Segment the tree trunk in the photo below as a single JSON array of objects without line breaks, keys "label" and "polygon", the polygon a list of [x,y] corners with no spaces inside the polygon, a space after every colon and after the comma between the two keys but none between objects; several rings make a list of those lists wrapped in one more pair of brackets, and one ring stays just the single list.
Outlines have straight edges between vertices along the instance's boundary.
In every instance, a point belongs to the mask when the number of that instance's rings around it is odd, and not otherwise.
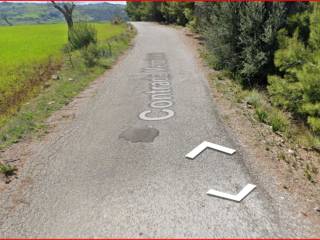
[{"label": "tree trunk", "polygon": [[69,30],[72,29],[73,25],[73,20],[72,15],[64,14],[65,21],[67,22],[68,28]]},{"label": "tree trunk", "polygon": [[14,25],[8,20],[7,16],[3,15],[5,16],[2,16],[2,19],[10,26]]},{"label": "tree trunk", "polygon": [[72,2],[71,5],[66,3],[61,6],[57,4],[53,1],[51,1],[54,7],[62,13],[64,17],[68,27],[68,31],[70,31],[72,29],[73,25],[73,11],[76,5]]}]

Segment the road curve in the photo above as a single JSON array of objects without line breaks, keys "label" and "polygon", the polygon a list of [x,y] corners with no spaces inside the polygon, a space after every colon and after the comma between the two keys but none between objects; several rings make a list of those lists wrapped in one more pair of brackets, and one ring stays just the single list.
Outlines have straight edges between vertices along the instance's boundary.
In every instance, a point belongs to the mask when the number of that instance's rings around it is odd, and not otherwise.
[{"label": "road curve", "polygon": [[[182,40],[180,30],[152,23],[133,23],[138,32],[133,48],[127,54],[107,75],[95,95],[79,107],[79,113],[73,121],[44,141],[34,147],[34,154],[25,166],[21,178],[15,185],[27,185],[20,191],[19,204],[13,208],[7,206],[14,194],[13,187],[0,196],[0,237],[202,237],[313,237],[310,224],[293,214],[283,215],[280,205],[276,205],[264,189],[263,183],[256,182],[255,173],[249,171],[245,163],[246,154],[236,140],[225,130],[223,122],[219,119],[205,75],[197,64],[193,51]],[[210,189],[236,194],[248,183],[256,184],[257,188],[246,198],[239,203],[208,196],[205,193]],[[185,158],[186,154],[203,141],[207,141],[238,150],[232,156],[208,149],[193,160]]]}]

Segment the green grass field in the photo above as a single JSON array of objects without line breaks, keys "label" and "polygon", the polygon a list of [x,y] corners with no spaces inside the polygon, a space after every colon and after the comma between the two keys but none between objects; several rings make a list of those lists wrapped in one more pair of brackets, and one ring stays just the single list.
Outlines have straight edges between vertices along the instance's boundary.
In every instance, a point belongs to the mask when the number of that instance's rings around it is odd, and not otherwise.
[{"label": "green grass field", "polygon": [[[64,24],[40,25],[30,25],[10,27],[0,27],[0,57],[1,61],[0,84],[0,150],[17,142],[26,137],[38,136],[46,132],[46,119],[55,111],[61,108],[67,104],[79,93],[83,90],[94,80],[113,65],[117,59],[130,45],[130,41],[134,37],[135,33],[134,29],[126,24],[114,25],[103,23],[105,24],[95,24],[98,34],[98,47],[113,50],[101,57],[96,65],[90,67],[85,64],[85,61],[80,51],[73,51],[71,55],[62,53],[61,49],[67,41],[66,28]],[[8,107],[5,103],[7,101],[6,97],[10,95],[14,97],[20,90],[28,93],[23,99],[15,104],[8,110],[1,115],[1,106]],[[39,79],[44,82],[39,84],[34,88],[26,88],[27,84],[31,85],[35,82],[29,81],[40,77],[38,75],[44,75]],[[58,68],[50,69],[51,65],[48,64],[50,56],[59,63]],[[51,73],[60,76],[58,80],[51,79]]]},{"label": "green grass field", "polygon": [[[50,24],[34,25],[4,26],[0,26],[0,48],[1,66],[9,66],[28,63],[35,60],[38,61],[46,58],[51,55],[59,55],[62,47],[67,41],[67,31],[66,24]],[[94,25],[98,31],[98,39],[101,40],[107,39],[123,32],[125,29],[123,25],[114,25],[107,23],[96,23]]]},{"label": "green grass field", "polygon": [[[7,108],[22,100],[20,99],[25,97],[26,88],[30,88],[30,78],[35,78],[34,74],[41,74],[42,68],[50,62],[52,68],[57,67],[62,62],[62,48],[67,42],[67,28],[65,23],[59,24],[28,25],[10,26],[4,26],[0,27],[0,58],[1,62],[0,67],[0,115],[6,112]],[[99,42],[120,34],[126,31],[125,25],[113,25],[109,23],[97,23],[93,25],[97,28]]]},{"label": "green grass field", "polygon": [[[67,29],[65,24],[45,24],[43,25],[23,25],[11,27],[4,26],[0,27],[0,57],[1,61],[0,70],[0,91],[2,91],[4,86],[12,82],[13,75],[8,76],[8,72],[13,72],[11,71],[25,66],[27,67],[48,60],[49,57],[53,57],[59,59],[61,56],[61,50],[63,46],[67,41]],[[94,24],[98,31],[98,39],[101,40],[107,39],[124,32],[125,28],[121,25],[113,25],[106,23],[99,23]]]}]

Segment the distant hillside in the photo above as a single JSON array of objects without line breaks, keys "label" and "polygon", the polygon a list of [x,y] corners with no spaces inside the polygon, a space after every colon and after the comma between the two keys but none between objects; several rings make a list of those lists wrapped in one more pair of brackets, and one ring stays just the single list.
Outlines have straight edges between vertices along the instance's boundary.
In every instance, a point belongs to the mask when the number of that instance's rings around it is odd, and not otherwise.
[{"label": "distant hillside", "polygon": [[[46,3],[42,4],[36,3],[20,3],[0,2],[0,25],[8,25],[5,18],[14,25],[19,24],[42,23],[51,23],[60,22],[64,20],[62,14],[56,9],[52,7],[51,3]],[[125,5],[107,3],[103,3],[91,4],[77,4],[74,14],[75,20],[102,21],[109,21],[118,16],[126,20],[128,19],[125,9]]]}]

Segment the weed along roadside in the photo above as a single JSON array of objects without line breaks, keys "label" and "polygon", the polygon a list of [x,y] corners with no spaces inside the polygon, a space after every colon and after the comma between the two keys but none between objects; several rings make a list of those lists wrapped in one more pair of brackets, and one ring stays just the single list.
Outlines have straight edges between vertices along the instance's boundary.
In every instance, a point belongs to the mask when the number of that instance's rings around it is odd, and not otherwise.
[{"label": "weed along roadside", "polygon": [[[135,34],[135,30],[129,24],[99,24],[97,28],[95,24],[83,24],[78,26],[80,32],[88,31],[91,39],[87,45],[76,38],[72,44],[65,46],[61,55],[61,67],[57,70],[43,74],[46,78],[39,84],[34,87],[30,86],[31,92],[26,92],[24,97],[11,106],[11,110],[0,115],[0,150],[3,150],[9,146],[20,141],[26,137],[38,136],[46,132],[46,119],[54,112],[70,102],[74,97],[88,86],[95,79],[114,64],[117,59],[129,46],[131,40]],[[0,171],[9,177],[16,170],[14,166],[2,159],[0,154]],[[4,30],[0,26],[0,31]],[[10,171],[10,175],[5,173]]]}]

